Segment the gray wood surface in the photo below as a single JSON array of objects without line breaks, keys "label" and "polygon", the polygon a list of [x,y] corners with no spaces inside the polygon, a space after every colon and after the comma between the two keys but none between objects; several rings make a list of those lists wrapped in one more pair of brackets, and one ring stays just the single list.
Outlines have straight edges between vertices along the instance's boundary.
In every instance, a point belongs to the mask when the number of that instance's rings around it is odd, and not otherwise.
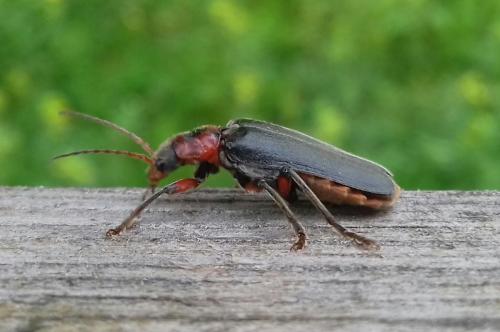
[{"label": "gray wood surface", "polygon": [[306,201],[300,201],[294,209],[307,227],[310,239],[308,248],[299,254],[288,251],[294,239],[286,220],[266,196],[242,194],[235,190],[205,190],[173,198],[161,198],[145,214],[140,225],[116,240],[104,238],[105,231],[120,222],[139,201],[142,189],[57,189],[0,187],[0,330],[41,331],[103,330],[200,331],[376,331],[381,330],[400,331],[500,331],[500,192],[403,192],[400,203],[390,212],[373,214],[351,208],[331,208],[343,225],[379,241],[383,248],[378,255],[362,252],[337,237],[318,213]]}]

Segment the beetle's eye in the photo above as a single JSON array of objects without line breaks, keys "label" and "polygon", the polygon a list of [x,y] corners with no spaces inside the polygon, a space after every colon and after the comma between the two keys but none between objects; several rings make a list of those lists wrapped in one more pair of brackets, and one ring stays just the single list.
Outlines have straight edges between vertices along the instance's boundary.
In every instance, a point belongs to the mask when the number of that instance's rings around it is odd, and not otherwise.
[{"label": "beetle's eye", "polygon": [[166,171],[166,166],[167,166],[166,162],[159,160],[158,160],[155,162],[155,166],[158,171],[162,172],[162,173]]},{"label": "beetle's eye", "polygon": [[173,171],[178,168],[178,164],[177,161],[173,160],[174,161],[170,160],[159,159],[155,161],[155,166],[158,171],[164,173],[168,173]]},{"label": "beetle's eye", "polygon": [[173,148],[169,145],[162,148],[158,151],[156,160],[155,161],[155,166],[157,170],[163,173],[167,173],[172,171],[178,168],[179,164],[176,154]]}]

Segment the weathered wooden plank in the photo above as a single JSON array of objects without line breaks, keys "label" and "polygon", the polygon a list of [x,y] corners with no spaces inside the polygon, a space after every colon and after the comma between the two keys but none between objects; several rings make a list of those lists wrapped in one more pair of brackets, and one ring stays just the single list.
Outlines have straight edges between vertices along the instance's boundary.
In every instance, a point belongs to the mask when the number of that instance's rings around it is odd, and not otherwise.
[{"label": "weathered wooden plank", "polygon": [[263,195],[252,196],[233,190],[205,190],[174,198],[162,198],[148,210],[139,226],[116,240],[105,239],[104,232],[124,218],[137,203],[142,192],[136,189],[76,189],[0,188],[0,330],[130,330],[217,331],[221,330],[250,331],[312,331],[341,329],[345,331],[408,330],[447,331],[500,330],[500,192],[404,192],[400,203],[390,212],[373,214],[349,208],[332,208],[342,224],[379,241],[384,249],[378,254],[363,253],[337,237],[321,217],[307,202],[301,201],[295,209],[309,231],[310,243],[305,251],[296,254],[288,251],[293,241],[293,234],[279,210]]}]

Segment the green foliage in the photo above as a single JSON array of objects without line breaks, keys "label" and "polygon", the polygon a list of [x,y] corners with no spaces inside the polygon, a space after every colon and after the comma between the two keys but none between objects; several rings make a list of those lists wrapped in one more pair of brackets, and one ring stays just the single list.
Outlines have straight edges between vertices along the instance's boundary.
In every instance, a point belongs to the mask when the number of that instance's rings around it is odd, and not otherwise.
[{"label": "green foliage", "polygon": [[[60,117],[58,111],[68,108],[108,119],[134,131],[156,146],[173,134],[207,123],[224,124],[231,118],[250,117],[271,121],[300,130],[387,166],[402,186],[409,189],[500,189],[500,2],[496,0],[472,1],[389,0],[373,1],[291,1],[242,1],[220,0],[207,1],[41,0],[0,0],[0,183],[7,185],[33,185],[142,186],[146,183],[143,165],[135,161],[109,156],[84,156],[50,163],[52,155],[85,148],[137,148],[121,136],[101,127]],[[231,176],[221,175],[210,181],[211,185],[229,185]],[[188,176],[190,169],[177,172],[173,177]]]}]

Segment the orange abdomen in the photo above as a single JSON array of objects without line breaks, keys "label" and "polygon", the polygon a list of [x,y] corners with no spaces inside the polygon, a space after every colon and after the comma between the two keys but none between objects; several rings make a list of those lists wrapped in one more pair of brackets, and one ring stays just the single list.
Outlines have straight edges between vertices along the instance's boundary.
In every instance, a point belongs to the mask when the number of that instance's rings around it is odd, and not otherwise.
[{"label": "orange abdomen", "polygon": [[318,197],[321,201],[341,205],[345,205],[364,206],[375,209],[384,209],[392,207],[399,197],[401,189],[397,185],[393,196],[389,197],[377,195],[372,195],[334,182],[329,180],[306,174],[301,173],[300,175],[310,188]]}]

